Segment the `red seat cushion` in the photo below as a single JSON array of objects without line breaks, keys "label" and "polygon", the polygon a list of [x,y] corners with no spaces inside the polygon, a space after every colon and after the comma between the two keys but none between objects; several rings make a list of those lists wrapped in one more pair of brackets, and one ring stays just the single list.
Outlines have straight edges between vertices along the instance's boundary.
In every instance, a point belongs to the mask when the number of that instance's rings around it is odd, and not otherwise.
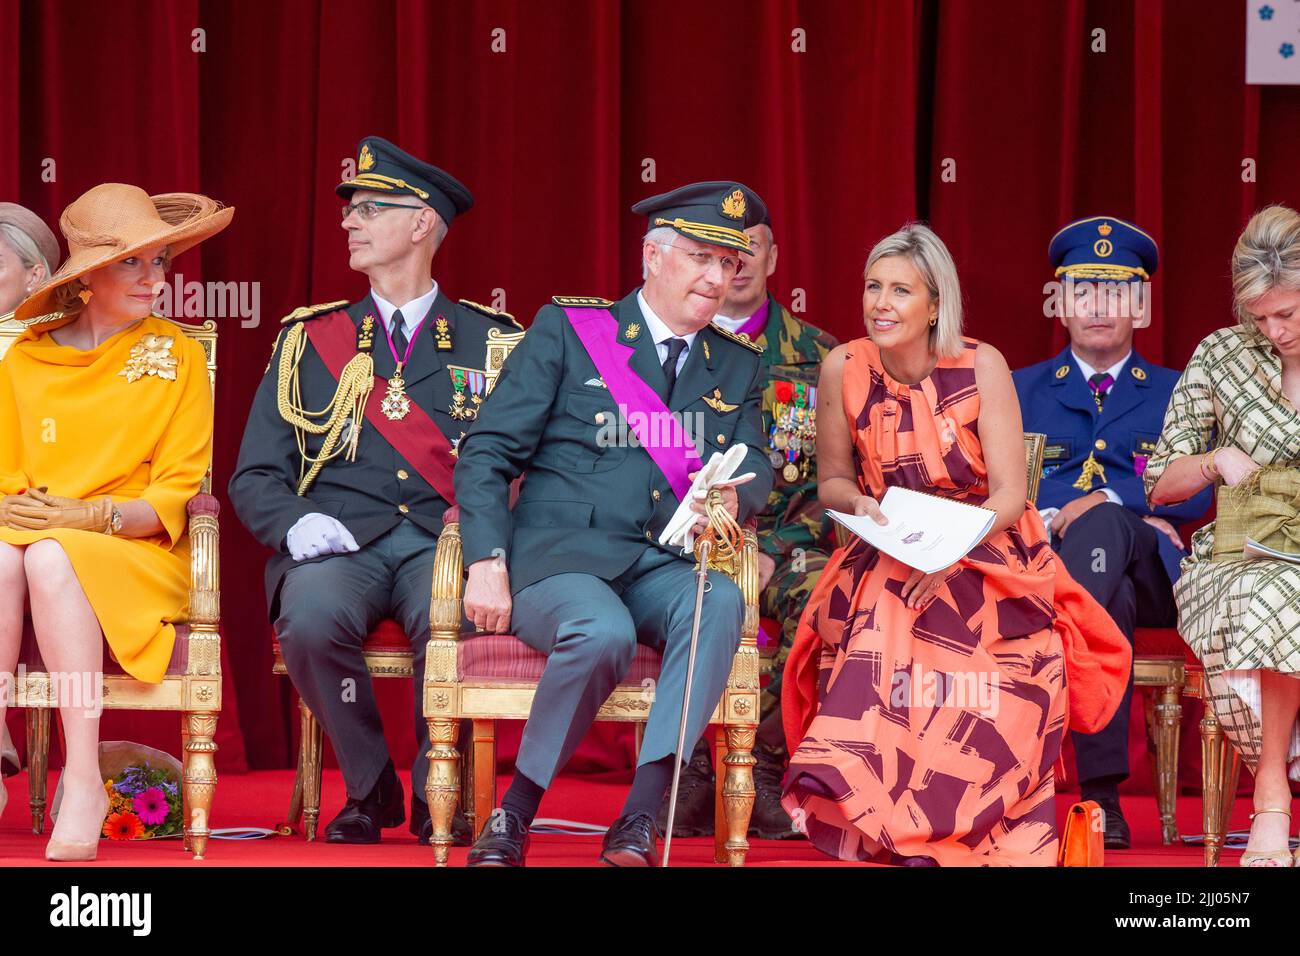
[{"label": "red seat cushion", "polygon": [[[463,638],[458,642],[457,655],[459,679],[535,682],[539,680],[546,665],[547,657],[527,645],[512,635],[484,634]],[[628,672],[620,682],[626,685],[640,685],[647,679],[654,680],[658,678],[661,667],[661,656],[659,652],[639,643]]]},{"label": "red seat cushion", "polygon": [[[36,639],[30,616],[24,616],[19,662],[28,672],[45,672],[45,666]],[[180,675],[185,673],[188,659],[188,640],[190,629],[186,624],[175,625],[176,636],[171,657],[166,670],[167,675]],[[104,661],[104,674],[109,675],[126,675],[125,669],[107,652]]]},{"label": "red seat cushion", "polygon": [[1175,628],[1143,628],[1139,627],[1135,632],[1135,655],[1143,657],[1182,657],[1187,663],[1200,666],[1200,662]]}]

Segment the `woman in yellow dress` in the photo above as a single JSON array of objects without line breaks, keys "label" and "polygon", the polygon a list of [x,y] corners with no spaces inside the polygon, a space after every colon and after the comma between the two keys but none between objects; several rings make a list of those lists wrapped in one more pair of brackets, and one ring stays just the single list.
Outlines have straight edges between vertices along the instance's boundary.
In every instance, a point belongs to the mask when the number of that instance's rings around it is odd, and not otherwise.
[{"label": "woman in yellow dress", "polygon": [[[61,268],[14,312],[28,327],[0,361],[0,674],[12,675],[16,666],[26,604],[46,670],[58,677],[60,689],[102,687],[103,641],[127,673],[143,682],[161,681],[176,639],[173,624],[186,621],[189,577],[186,504],[199,490],[211,458],[213,408],[204,350],[172,324],[152,314],[152,306],[172,258],[226,227],[234,211],[202,195],[178,193],[151,197],[135,186],[103,183],[70,204],[59,221],[71,253]],[[93,859],[108,805],[98,766],[99,700],[68,692],[60,706],[66,747],[61,810],[45,852],[48,859]],[[0,694],[0,722],[7,698]]]}]

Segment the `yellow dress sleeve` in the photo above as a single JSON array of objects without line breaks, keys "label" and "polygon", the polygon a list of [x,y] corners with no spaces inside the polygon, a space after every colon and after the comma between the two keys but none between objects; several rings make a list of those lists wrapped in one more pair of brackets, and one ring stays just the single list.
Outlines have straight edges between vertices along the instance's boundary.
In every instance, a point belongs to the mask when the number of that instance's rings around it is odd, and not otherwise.
[{"label": "yellow dress sleeve", "polygon": [[22,467],[21,454],[21,431],[18,420],[18,409],[11,374],[11,363],[0,361],[0,495],[18,494],[27,487],[28,479]]},{"label": "yellow dress sleeve", "polygon": [[1143,473],[1144,488],[1149,502],[1152,490],[1171,462],[1184,456],[1202,454],[1209,450],[1217,424],[1213,396],[1213,385],[1210,375],[1210,342],[1208,338],[1199,344],[1173,390],[1155,452],[1148,460]]},{"label": "yellow dress sleeve", "polygon": [[183,338],[186,347],[183,360],[179,363],[177,384],[184,390],[179,405],[155,449],[151,465],[150,483],[139,497],[152,505],[170,538],[173,547],[185,532],[187,525],[187,503],[198,491],[211,461],[214,407],[204,352],[200,343],[188,338]]}]

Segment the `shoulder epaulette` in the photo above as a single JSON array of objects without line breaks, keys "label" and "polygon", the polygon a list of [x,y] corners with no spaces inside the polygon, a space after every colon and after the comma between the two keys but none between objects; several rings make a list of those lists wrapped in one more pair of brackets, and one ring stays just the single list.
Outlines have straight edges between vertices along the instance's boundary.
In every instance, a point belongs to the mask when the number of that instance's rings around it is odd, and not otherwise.
[{"label": "shoulder epaulette", "polygon": [[512,314],[466,299],[460,299],[458,303],[488,317],[513,326],[522,330],[522,326]]},{"label": "shoulder epaulette", "polygon": [[608,308],[615,304],[610,300],[598,297],[576,296],[554,296],[552,300],[557,306],[566,307],[585,307]]},{"label": "shoulder epaulette", "polygon": [[716,333],[758,354],[762,354],[764,350],[757,344],[751,341],[746,337],[739,335],[717,325],[711,323],[709,327]]},{"label": "shoulder epaulette", "polygon": [[281,320],[282,325],[287,325],[297,321],[301,321],[334,311],[349,304],[348,300],[340,300],[332,302],[319,304],[310,306],[298,307]]}]

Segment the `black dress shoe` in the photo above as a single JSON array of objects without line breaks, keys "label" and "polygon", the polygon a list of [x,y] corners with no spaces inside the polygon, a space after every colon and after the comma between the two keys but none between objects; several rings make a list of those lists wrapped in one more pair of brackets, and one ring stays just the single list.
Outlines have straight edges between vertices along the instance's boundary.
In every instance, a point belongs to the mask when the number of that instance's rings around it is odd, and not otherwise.
[{"label": "black dress shoe", "polygon": [[756,762],[753,773],[756,794],[750,824],[749,833],[763,839],[790,839],[803,836],[794,827],[792,819],[781,804],[784,767],[781,757],[757,746],[753,752]]},{"label": "black dress shoe", "polygon": [[[426,802],[413,796],[412,802],[409,828],[411,833],[417,836],[419,845],[430,845],[433,827]],[[464,847],[472,845],[471,828],[465,815],[458,809],[454,814],[451,827],[453,846]]]},{"label": "black dress shoe", "polygon": [[1125,850],[1130,848],[1131,842],[1130,829],[1121,811],[1118,799],[1097,800],[1105,814],[1105,825],[1103,839],[1104,848],[1108,850]]},{"label": "black dress shoe", "polygon": [[[714,832],[715,816],[715,780],[708,747],[702,740],[683,769],[680,777],[673,833],[675,837],[711,836]],[[665,797],[657,816],[657,831],[666,834],[668,813],[671,790]]]},{"label": "black dress shoe", "polygon": [[498,808],[490,815],[479,837],[468,854],[468,866],[523,867],[530,842],[529,828],[518,814],[506,809]]},{"label": "black dress shoe", "polygon": [[343,809],[326,828],[325,843],[372,844],[380,842],[382,828],[399,826],[405,820],[404,795],[401,783],[389,764],[381,774],[380,778],[366,797],[359,800],[349,797]]},{"label": "black dress shoe", "polygon": [[632,867],[656,867],[660,864],[657,849],[658,829],[650,813],[638,810],[618,818],[610,827],[604,839],[600,858],[606,865]]}]

